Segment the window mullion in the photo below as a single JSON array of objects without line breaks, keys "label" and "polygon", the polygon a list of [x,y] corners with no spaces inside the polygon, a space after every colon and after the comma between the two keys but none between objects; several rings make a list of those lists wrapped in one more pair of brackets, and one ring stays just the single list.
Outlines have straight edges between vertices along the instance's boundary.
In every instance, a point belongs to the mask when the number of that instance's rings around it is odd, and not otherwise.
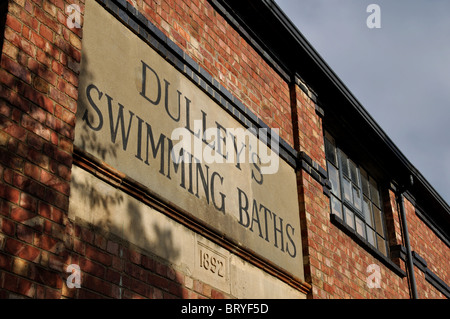
[{"label": "window mullion", "polygon": [[358,179],[359,184],[360,188],[359,190],[360,192],[360,202],[361,212],[360,217],[362,217],[365,224],[365,219],[363,207],[364,203],[364,195],[362,185],[363,187],[362,183],[360,167],[358,166],[355,168],[357,169]]},{"label": "window mullion", "polygon": [[343,220],[345,221],[346,216],[345,215],[345,211],[343,206],[345,202],[345,198],[343,182],[343,177],[341,157],[341,153],[339,148],[338,148],[336,143],[335,142],[335,147],[336,151],[337,161],[339,165],[338,171],[339,173],[340,186],[341,196],[341,207]]}]

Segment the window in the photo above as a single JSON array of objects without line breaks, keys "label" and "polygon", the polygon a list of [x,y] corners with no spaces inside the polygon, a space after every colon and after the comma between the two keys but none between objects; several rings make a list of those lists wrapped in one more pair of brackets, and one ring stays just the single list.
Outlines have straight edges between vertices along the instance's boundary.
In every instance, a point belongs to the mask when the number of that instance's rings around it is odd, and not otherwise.
[{"label": "window", "polygon": [[388,255],[385,225],[382,209],[382,201],[377,183],[368,172],[351,160],[342,150],[337,147],[334,139],[327,133],[325,133],[325,153],[327,161],[327,165],[328,177],[331,183],[331,190],[330,199],[331,213],[336,215],[360,236],[385,256]]}]

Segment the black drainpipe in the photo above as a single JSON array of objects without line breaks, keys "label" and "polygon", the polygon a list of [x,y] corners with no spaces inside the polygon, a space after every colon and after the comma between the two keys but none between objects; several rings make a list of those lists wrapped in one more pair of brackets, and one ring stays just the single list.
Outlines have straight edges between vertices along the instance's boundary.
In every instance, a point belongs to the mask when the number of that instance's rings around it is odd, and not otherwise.
[{"label": "black drainpipe", "polygon": [[404,205],[404,191],[399,191],[397,194],[398,201],[400,205],[400,214],[402,223],[402,229],[404,236],[405,244],[407,252],[407,259],[406,263],[407,263],[409,283],[412,295],[412,299],[418,299],[416,283],[415,278],[413,260],[410,243],[407,223]]}]

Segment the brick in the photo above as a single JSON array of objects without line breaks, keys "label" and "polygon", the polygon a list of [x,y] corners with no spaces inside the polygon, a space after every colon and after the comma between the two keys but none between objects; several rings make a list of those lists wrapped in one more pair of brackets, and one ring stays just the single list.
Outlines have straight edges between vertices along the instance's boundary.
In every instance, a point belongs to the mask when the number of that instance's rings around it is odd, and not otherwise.
[{"label": "brick", "polygon": [[42,249],[54,253],[58,253],[63,250],[62,244],[58,239],[48,236],[44,234],[38,234],[35,238],[36,245]]},{"label": "brick", "polygon": [[73,239],[74,244],[73,247],[74,251],[82,255],[86,254],[85,253],[85,244],[81,241],[75,238],[76,239]]},{"label": "brick", "polygon": [[25,149],[26,154],[25,155],[27,159],[31,162],[44,169],[48,169],[49,165],[49,158],[44,154],[43,153],[31,148],[26,148],[28,149]]},{"label": "brick", "polygon": [[[10,271],[11,269],[12,261],[12,257],[8,255],[7,255],[0,251],[0,269],[7,270],[5,271]],[[1,281],[1,275],[0,277],[0,283]]]},{"label": "brick", "polygon": [[145,297],[150,298],[151,298],[152,294],[152,292],[151,287],[142,282],[143,281],[133,279],[132,282],[132,290]]},{"label": "brick", "polygon": [[32,29],[30,32],[30,41],[38,48],[44,51],[45,47],[46,40],[34,31]]},{"label": "brick", "polygon": [[61,291],[59,289],[55,289],[47,288],[45,290],[45,299],[60,299],[61,297]]},{"label": "brick", "polygon": [[88,273],[97,277],[101,277],[102,279],[105,274],[105,267],[102,265],[85,258],[81,257],[79,263],[80,269],[84,272]]},{"label": "brick", "polygon": [[118,285],[121,283],[121,273],[109,268],[106,270],[105,279],[107,281],[115,284]]},{"label": "brick", "polygon": [[78,288],[68,288],[66,283],[67,282],[63,281],[63,285],[61,293],[62,296],[68,298],[73,299],[77,299],[78,295],[78,290],[81,290]]},{"label": "brick", "polygon": [[79,37],[73,33],[70,33],[69,40],[71,45],[75,47],[76,49],[81,50],[81,41]]},{"label": "brick", "polygon": [[62,164],[55,161],[50,161],[50,168],[49,168],[51,172],[67,181],[70,181],[71,174],[71,170],[65,165]]},{"label": "brick", "polygon": [[21,39],[19,34],[12,29],[10,28],[5,28],[4,33],[4,38],[8,41],[14,46],[18,48],[20,47]]},{"label": "brick", "polygon": [[38,28],[39,22],[35,17],[29,14],[30,13],[23,10],[20,13],[20,17],[21,21],[25,24],[24,27],[25,29],[25,25],[35,30]]},{"label": "brick", "polygon": [[13,262],[12,271],[13,272],[18,275],[24,276],[24,277],[28,276],[29,266],[29,262],[25,261],[22,259],[18,258],[14,258]]},{"label": "brick", "polygon": [[148,273],[147,282],[149,284],[153,286],[157,287],[161,289],[168,290],[169,286],[169,280],[160,276],[150,273]]},{"label": "brick", "polygon": [[[52,59],[52,61],[57,61],[60,59],[60,55],[61,53],[59,49],[55,46],[54,46],[52,42],[46,42],[45,45],[44,51],[47,55],[48,57]],[[50,67],[49,65],[48,67]]]},{"label": "brick", "polygon": [[156,273],[162,276],[167,277],[167,274],[168,266],[160,263],[159,262],[155,262],[156,268]]},{"label": "brick", "polygon": [[23,66],[16,62],[5,56],[2,59],[1,63],[1,67],[8,71],[19,78],[20,79],[27,83],[31,83],[31,75],[29,71]]},{"label": "brick", "polygon": [[147,256],[143,255],[142,258],[142,262],[141,262],[143,267],[152,271],[155,271],[156,267],[154,260]]},{"label": "brick", "polygon": [[57,21],[53,20],[51,16],[49,15],[44,11],[38,7],[35,7],[35,17],[41,22],[54,31],[58,34],[59,34],[61,30],[61,26]]},{"label": "brick", "polygon": [[42,124],[38,122],[29,116],[25,114],[22,118],[22,126],[25,128],[47,140],[49,140],[50,136],[50,130],[42,125]]},{"label": "brick", "polygon": [[212,289],[211,292],[211,298],[214,299],[225,299],[225,295],[221,292],[214,289]]},{"label": "brick", "polygon": [[106,250],[110,253],[116,256],[120,255],[119,254],[119,244],[114,242],[110,240],[108,240]]},{"label": "brick", "polygon": [[142,281],[145,281],[147,276],[146,277],[147,272],[146,270],[132,263],[126,263],[125,268],[125,273],[129,274],[133,277],[138,279]]},{"label": "brick", "polygon": [[6,41],[4,41],[3,48],[3,53],[9,56],[12,60],[16,60],[18,56],[19,50],[16,46],[13,46],[10,42]]},{"label": "brick", "polygon": [[17,238],[28,243],[28,244],[32,244],[33,242],[33,236],[35,232],[36,231],[32,228],[22,224],[18,224],[17,227]]},{"label": "brick", "polygon": [[27,144],[37,150],[42,150],[45,140],[41,138],[35,134],[31,133],[30,133],[28,134],[27,135]]},{"label": "brick", "polygon": [[47,186],[49,186],[58,191],[64,194],[69,195],[69,193],[70,187],[68,182],[62,180],[58,177],[52,174],[45,170],[41,170],[41,174],[40,181]]},{"label": "brick", "polygon": [[20,33],[22,29],[22,24],[20,21],[10,14],[8,14],[6,18],[6,25],[13,29],[15,31]]},{"label": "brick", "polygon": [[28,193],[33,196],[40,198],[43,198],[46,190],[44,186],[35,181],[22,176],[21,176],[20,180],[21,182],[20,186],[22,190]]},{"label": "brick", "polygon": [[44,38],[50,41],[53,41],[54,34],[52,30],[43,24],[41,24],[40,27],[39,34]]},{"label": "brick", "polygon": [[43,4],[43,9],[49,14],[54,17],[56,17],[57,11],[57,7],[50,3],[51,2],[44,1]]},{"label": "brick", "polygon": [[25,259],[29,261],[35,262],[39,259],[40,253],[39,249],[14,239],[8,238],[6,242],[5,249],[5,251],[21,258]]},{"label": "brick", "polygon": [[86,257],[87,257],[95,261],[97,261],[103,264],[103,265],[110,266],[112,263],[112,256],[90,245],[86,245]]},{"label": "brick", "polygon": [[104,295],[107,296],[112,296],[112,284],[90,275],[85,275],[82,283],[83,287],[87,288],[94,291]]},{"label": "brick", "polygon": [[18,205],[20,196],[20,191],[19,191],[16,189],[3,184],[0,184],[0,197],[9,201]]},{"label": "brick", "polygon": [[0,129],[1,129],[6,133],[19,140],[24,141],[25,141],[26,137],[26,130],[15,123],[5,118],[1,117],[0,118]]},{"label": "brick", "polygon": [[61,273],[46,269],[38,265],[34,264],[30,265],[30,279],[31,279],[37,282],[46,286],[47,287],[58,288],[58,289],[62,288],[62,282]]},{"label": "brick", "polygon": [[101,295],[97,293],[95,293],[86,289],[84,289],[83,287],[80,289],[76,289],[78,293],[78,298],[81,299],[104,299],[104,296]]},{"label": "brick", "polygon": [[56,208],[53,208],[52,214],[51,216],[51,220],[61,225],[64,225],[64,219],[65,213],[60,210]]},{"label": "brick", "polygon": [[130,261],[136,264],[140,264],[141,262],[141,254],[133,250],[129,249],[128,252],[128,257]]},{"label": "brick", "polygon": [[50,204],[51,204],[63,210],[67,210],[69,205],[69,198],[68,196],[50,188],[46,188],[45,191],[43,198],[46,201]]},{"label": "brick", "polygon": [[94,240],[94,234],[91,230],[84,228],[82,228],[81,231],[81,236],[80,238],[84,241],[88,243],[93,244]]},{"label": "brick", "polygon": [[[15,88],[16,86],[17,78],[13,75],[5,70],[1,69],[0,70],[0,82],[11,88]],[[10,111],[10,107],[7,108],[8,105],[5,100],[5,102],[2,102],[2,108],[7,109],[8,109],[8,112],[6,112],[2,111],[2,115],[3,114],[8,117],[9,117],[11,113]],[[8,101],[11,102],[13,101]]]},{"label": "brick", "polygon": [[58,147],[62,150],[68,153],[72,153],[73,151],[73,141],[70,140],[62,136],[59,138],[59,142]]},{"label": "brick", "polygon": [[7,291],[8,290],[15,292],[17,291],[17,287],[18,277],[14,275],[6,273],[4,275],[3,289],[4,287]]},{"label": "brick", "polygon": [[59,75],[59,76],[63,75],[64,67],[63,65],[55,60],[53,60],[52,63],[52,71]]},{"label": "brick", "polygon": [[[11,206],[12,205],[4,200],[0,200],[0,215],[2,215],[8,217],[9,217]],[[0,247],[1,249],[1,245]]]}]

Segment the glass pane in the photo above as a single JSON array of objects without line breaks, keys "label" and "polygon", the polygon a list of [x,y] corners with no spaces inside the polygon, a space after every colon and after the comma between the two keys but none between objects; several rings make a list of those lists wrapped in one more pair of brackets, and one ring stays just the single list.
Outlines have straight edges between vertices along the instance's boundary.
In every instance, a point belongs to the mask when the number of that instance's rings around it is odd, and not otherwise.
[{"label": "glass pane", "polygon": [[328,163],[328,176],[332,186],[332,193],[336,195],[339,199],[340,197],[340,190],[339,173],[337,169],[330,163]]},{"label": "glass pane", "polygon": [[327,160],[328,160],[335,165],[338,166],[337,163],[336,149],[334,145],[326,138],[325,139],[325,152]]},{"label": "glass pane", "polygon": [[381,207],[380,204],[380,199],[377,184],[371,177],[370,179],[370,187],[371,199],[373,203],[379,207]]},{"label": "glass pane", "polygon": [[341,168],[344,175],[348,177],[350,176],[349,171],[348,161],[348,157],[341,151],[340,152],[341,158],[342,168]]},{"label": "glass pane", "polygon": [[377,235],[378,250],[384,255],[387,256],[386,245],[385,241],[381,236]]},{"label": "glass pane", "polygon": [[343,184],[344,198],[351,203],[353,202],[351,188],[351,182],[345,178],[343,178]]},{"label": "glass pane", "polygon": [[368,176],[365,170],[361,168],[360,170],[361,176],[362,188],[363,194],[369,197],[370,199],[369,186],[369,181]]},{"label": "glass pane", "polygon": [[381,211],[374,205],[372,205],[374,217],[374,222],[376,231],[383,236],[384,236],[383,224]]},{"label": "glass pane", "polygon": [[349,209],[344,206],[345,220],[345,221],[349,227],[351,227],[353,229],[355,228],[354,221],[354,214]]},{"label": "glass pane", "polygon": [[352,181],[355,185],[359,186],[359,183],[358,170],[354,162],[350,160],[349,161],[350,176]]},{"label": "glass pane", "polygon": [[365,230],[364,232],[365,225],[363,221],[357,217],[355,215],[355,218],[356,232],[361,236],[365,238]]},{"label": "glass pane", "polygon": [[376,242],[375,232],[368,226],[366,226],[367,236],[368,241],[372,246],[376,247],[376,245],[375,240]]},{"label": "glass pane", "polygon": [[342,205],[340,201],[335,197],[332,194],[331,199],[331,209],[332,213],[338,216],[342,219],[343,219],[342,214]]},{"label": "glass pane", "polygon": [[356,208],[361,211],[362,210],[361,203],[361,197],[360,190],[353,186],[353,203]]},{"label": "glass pane", "polygon": [[369,225],[373,227],[373,218],[371,209],[372,205],[370,201],[367,197],[364,196],[363,203],[363,211],[365,218],[365,222]]}]

